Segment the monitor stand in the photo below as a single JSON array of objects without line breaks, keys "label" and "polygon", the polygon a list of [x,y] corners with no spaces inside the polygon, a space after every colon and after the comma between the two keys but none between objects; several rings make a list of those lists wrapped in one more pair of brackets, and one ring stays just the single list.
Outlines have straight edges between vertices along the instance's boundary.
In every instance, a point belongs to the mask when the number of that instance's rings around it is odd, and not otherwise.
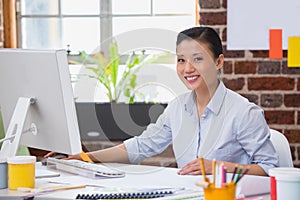
[{"label": "monitor stand", "polygon": [[30,98],[20,97],[17,103],[6,133],[4,138],[0,141],[0,143],[3,142],[2,147],[0,153],[0,158],[6,158],[15,156],[17,152],[20,140],[22,133],[24,133],[30,132],[36,135],[37,131],[35,124],[32,124],[30,129],[24,132],[23,131],[23,129],[28,110],[30,105],[36,102],[35,98]]}]

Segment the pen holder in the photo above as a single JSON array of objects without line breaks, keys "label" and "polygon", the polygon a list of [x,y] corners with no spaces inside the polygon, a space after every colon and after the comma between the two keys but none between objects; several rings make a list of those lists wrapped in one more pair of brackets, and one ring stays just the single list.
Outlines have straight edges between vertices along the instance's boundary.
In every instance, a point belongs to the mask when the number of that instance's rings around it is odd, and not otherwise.
[{"label": "pen holder", "polygon": [[23,187],[34,188],[35,184],[35,167],[36,157],[34,156],[14,156],[16,157],[11,157],[7,159],[8,167],[8,188],[11,190],[16,190],[20,187]]},{"label": "pen holder", "polygon": [[226,200],[235,200],[236,188],[236,184],[232,183],[229,183],[224,186],[220,188],[217,188],[212,184],[208,186],[210,187],[204,188],[204,194],[205,200],[221,200],[219,199]]}]

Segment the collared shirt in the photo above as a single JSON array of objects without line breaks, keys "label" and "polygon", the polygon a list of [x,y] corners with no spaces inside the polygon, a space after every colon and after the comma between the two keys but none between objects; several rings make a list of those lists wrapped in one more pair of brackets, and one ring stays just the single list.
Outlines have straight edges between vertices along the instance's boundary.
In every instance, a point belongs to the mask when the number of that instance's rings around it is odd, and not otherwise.
[{"label": "collared shirt", "polygon": [[190,92],[186,93],[171,101],[161,116],[160,116],[155,124],[150,124],[142,134],[124,141],[128,154],[130,163],[138,163],[144,159],[160,153],[168,147],[172,143],[175,156],[179,169],[200,156],[210,160],[214,159],[224,161],[242,164],[257,164],[263,168],[267,174],[270,168],[278,166],[278,157],[274,148],[270,140],[270,133],[269,128],[265,120],[262,109],[242,96],[226,88],[221,81],[216,91],[206,108],[203,115],[199,119],[197,110],[195,92]]}]

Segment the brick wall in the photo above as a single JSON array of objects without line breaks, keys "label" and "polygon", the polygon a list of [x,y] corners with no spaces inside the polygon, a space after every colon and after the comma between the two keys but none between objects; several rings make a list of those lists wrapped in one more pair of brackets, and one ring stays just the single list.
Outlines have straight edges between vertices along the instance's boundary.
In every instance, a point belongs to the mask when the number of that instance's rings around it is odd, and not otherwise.
[{"label": "brick wall", "polygon": [[3,48],[3,24],[2,9],[2,0],[0,0],[0,48]]},{"label": "brick wall", "polygon": [[200,8],[200,24],[210,26],[217,29],[223,41],[226,61],[222,75],[225,85],[231,89],[241,94],[264,109],[265,113],[265,117],[270,127],[278,130],[286,136],[290,144],[295,167],[300,167],[300,68],[287,68],[287,51],[283,52],[284,58],[281,60],[270,60],[268,57],[268,51],[250,51],[246,50],[234,51],[227,51],[226,48],[227,4],[227,0],[215,0],[203,1],[199,0]]}]

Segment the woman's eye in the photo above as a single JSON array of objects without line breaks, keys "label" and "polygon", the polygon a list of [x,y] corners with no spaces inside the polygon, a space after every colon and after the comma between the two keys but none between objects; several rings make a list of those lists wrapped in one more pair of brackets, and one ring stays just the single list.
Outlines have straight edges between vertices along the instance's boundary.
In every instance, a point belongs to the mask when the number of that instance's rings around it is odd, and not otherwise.
[{"label": "woman's eye", "polygon": [[180,58],[176,60],[178,61],[176,62],[184,62],[184,59]]},{"label": "woman's eye", "polygon": [[194,62],[199,62],[203,60],[201,57],[196,57],[194,60]]}]

